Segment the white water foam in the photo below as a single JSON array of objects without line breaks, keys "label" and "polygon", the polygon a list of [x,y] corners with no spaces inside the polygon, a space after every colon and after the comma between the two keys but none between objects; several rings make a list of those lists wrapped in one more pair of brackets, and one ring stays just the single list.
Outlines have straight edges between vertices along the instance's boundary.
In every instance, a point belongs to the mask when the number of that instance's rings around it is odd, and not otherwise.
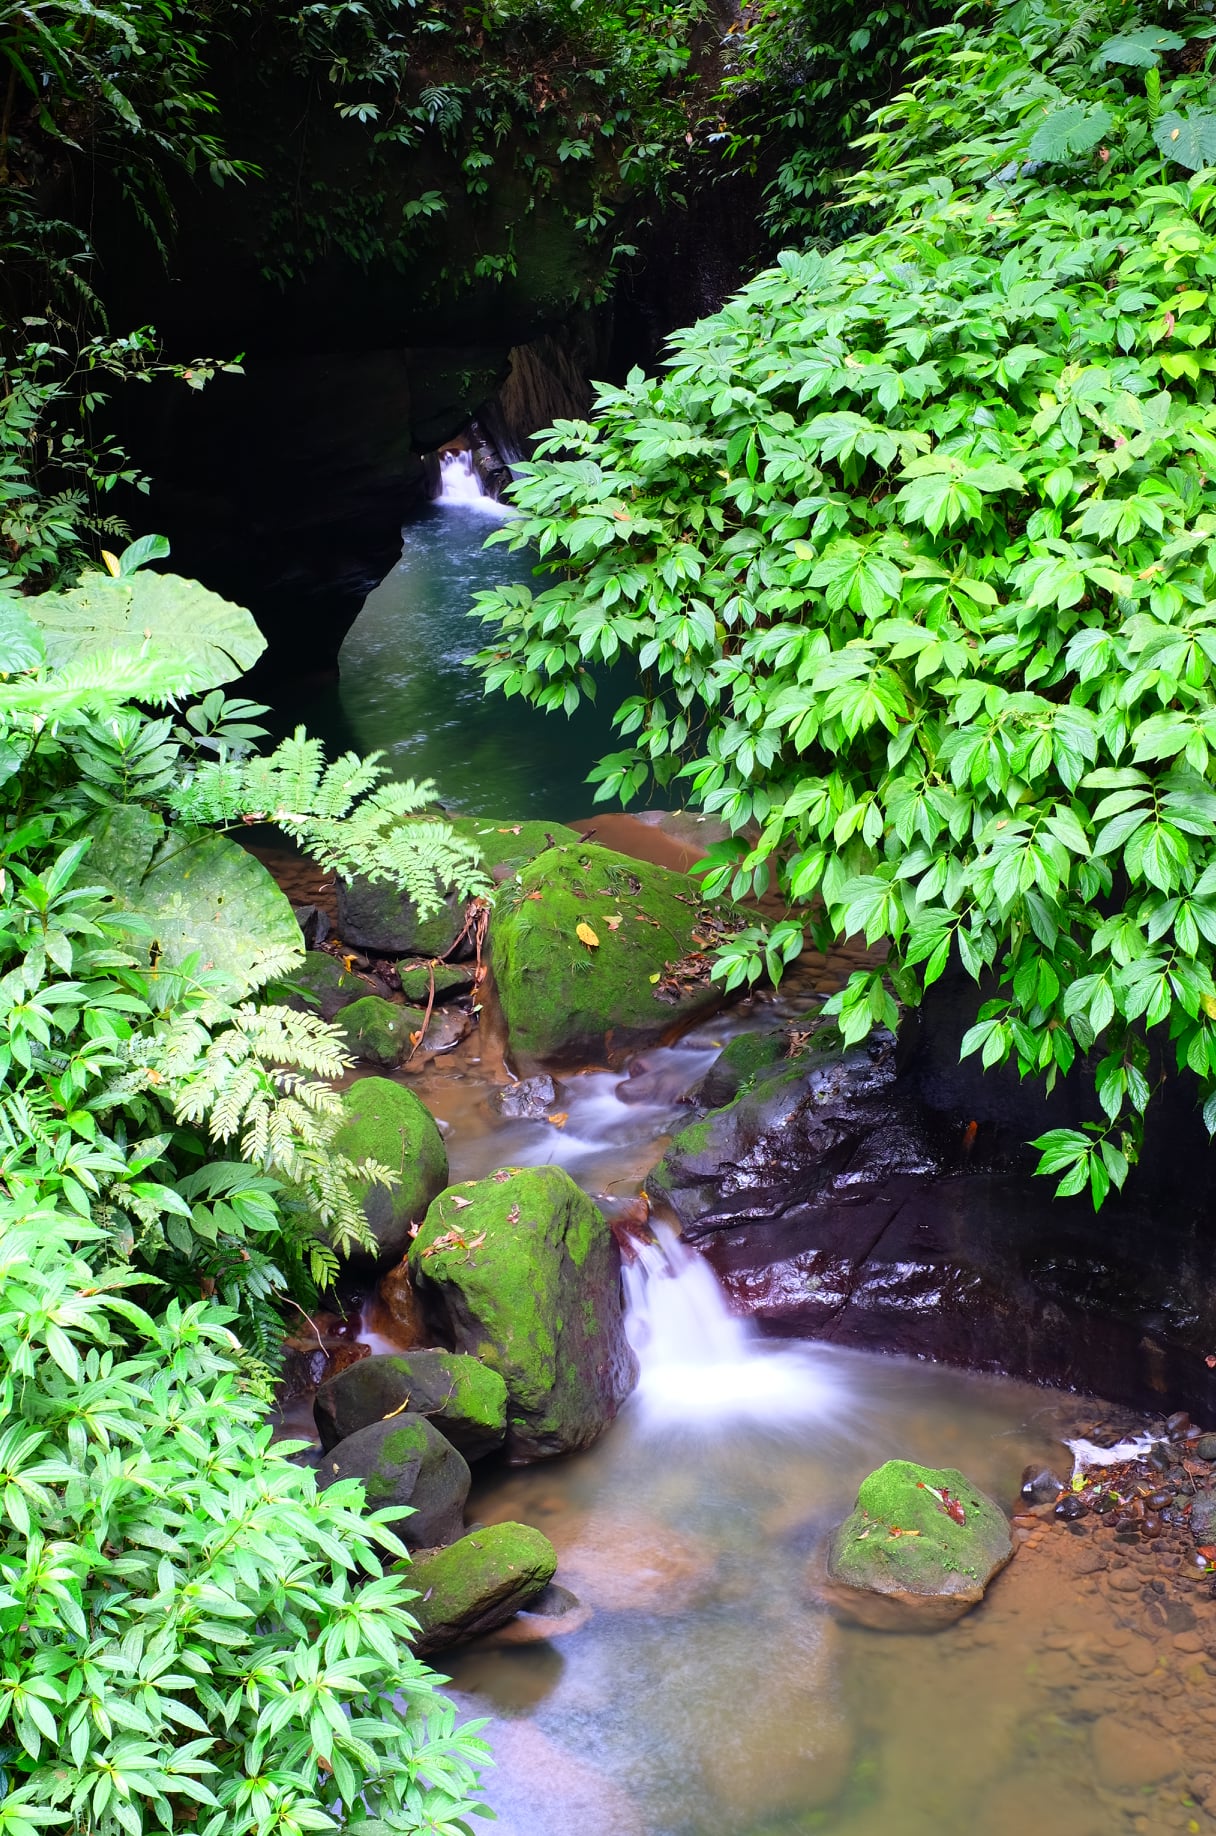
[{"label": "white water foam", "polygon": [[1138,1458],[1149,1452],[1155,1443],[1151,1435],[1141,1435],[1121,1441],[1111,1447],[1103,1448],[1088,1440],[1081,1438],[1068,1440],[1064,1443],[1073,1455],[1075,1472],[1110,1466]]},{"label": "white water foam", "polygon": [[636,1259],[625,1264],[628,1335],[639,1360],[640,1376],[633,1406],[644,1427],[682,1426],[710,1431],[725,1422],[751,1419],[773,1429],[842,1415],[847,1401],[839,1369],[833,1369],[830,1355],[812,1346],[767,1343],[744,1321],[730,1314],[711,1267],[667,1228],[659,1224],[656,1243],[639,1245]]},{"label": "white water foam", "polygon": [[436,503],[441,507],[471,510],[484,515],[504,519],[511,514],[509,507],[488,496],[474,467],[471,453],[464,450],[445,451],[440,455],[441,487]]}]

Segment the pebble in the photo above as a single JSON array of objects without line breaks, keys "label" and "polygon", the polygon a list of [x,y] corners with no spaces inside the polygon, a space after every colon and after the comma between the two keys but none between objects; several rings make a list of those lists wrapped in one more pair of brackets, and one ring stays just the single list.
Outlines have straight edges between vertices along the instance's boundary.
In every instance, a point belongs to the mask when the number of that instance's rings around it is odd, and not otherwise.
[{"label": "pebble", "polygon": [[1141,1789],[1169,1777],[1180,1769],[1180,1755],[1170,1742],[1133,1724],[1119,1722],[1109,1717],[1103,1717],[1094,1723],[1091,1733],[1093,1755],[1098,1776],[1108,1785],[1116,1789]]},{"label": "pebble", "polygon": [[1122,1669],[1133,1676],[1142,1677],[1150,1675],[1157,1667],[1157,1652],[1148,1640],[1133,1637],[1119,1655],[1119,1664]]},{"label": "pebble", "polygon": [[1129,1572],[1124,1568],[1110,1575],[1109,1582],[1111,1587],[1121,1592],[1138,1592],[1142,1585],[1139,1576]]},{"label": "pebble", "polygon": [[1209,1462],[1216,1461],[1216,1433],[1205,1433],[1196,1441],[1194,1451],[1198,1457]]},{"label": "pebble", "polygon": [[1196,1631],[1184,1631],[1174,1635],[1173,1644],[1175,1650],[1184,1653],[1191,1653],[1198,1654],[1204,1652],[1206,1648],[1204,1640]]}]

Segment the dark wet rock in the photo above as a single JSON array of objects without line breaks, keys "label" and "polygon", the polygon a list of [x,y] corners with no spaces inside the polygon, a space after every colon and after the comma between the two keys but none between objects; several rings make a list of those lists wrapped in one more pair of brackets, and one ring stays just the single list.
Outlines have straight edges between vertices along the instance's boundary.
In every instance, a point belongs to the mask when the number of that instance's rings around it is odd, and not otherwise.
[{"label": "dark wet rock", "polygon": [[307,950],[318,950],[328,939],[332,928],[328,912],[314,904],[306,904],[292,907],[294,915],[301,928]]},{"label": "dark wet rock", "polygon": [[395,1343],[404,1349],[427,1346],[430,1337],[423,1307],[409,1272],[408,1263],[403,1259],[382,1277],[377,1289],[391,1322],[391,1335]]},{"label": "dark wet rock", "polygon": [[958,1619],[982,1599],[986,1587],[1013,1556],[1009,1524],[998,1506],[955,1469],[932,1469],[894,1459],[863,1480],[854,1511],[832,1536],[828,1557],[828,1599],[848,1617],[876,1629],[931,1630]]},{"label": "dark wet rock", "polygon": [[1216,1460],[1216,1433],[1204,1433],[1196,1441],[1194,1451],[1198,1458],[1211,1462]]},{"label": "dark wet rock", "polygon": [[505,1437],[507,1394],[504,1379],[471,1356],[431,1349],[369,1357],[326,1382],[319,1388],[314,1403],[314,1416],[323,1449],[328,1450],[362,1428],[405,1412],[426,1416],[470,1462],[500,1447]]},{"label": "dark wet rock", "polygon": [[[447,1159],[443,1141],[433,1117],[412,1092],[386,1079],[368,1076],[357,1081],[342,1098],[349,1117],[334,1139],[335,1149],[357,1162],[372,1159],[396,1176],[396,1183],[387,1187],[369,1182],[362,1190],[363,1209],[377,1246],[376,1260],[385,1267],[401,1262],[410,1241],[411,1224],[420,1223],[429,1204],[447,1181]],[[359,1253],[352,1260],[363,1260]]]},{"label": "dark wet rock", "polygon": [[503,1376],[509,1393],[507,1450],[514,1461],[525,1462],[589,1446],[615,1416],[636,1377],[636,1365],[625,1336],[620,1294],[620,1251],[602,1213],[560,1167],[503,1169],[483,1180],[448,1189],[434,1201],[408,1254],[411,1276],[450,1344],[475,1355]]},{"label": "dark wet rock", "polygon": [[1208,1545],[1216,1541],[1216,1489],[1208,1489],[1198,1493],[1192,1501],[1190,1516],[1190,1527],[1197,1543]]},{"label": "dark wet rock", "polygon": [[353,1477],[363,1480],[369,1509],[409,1505],[412,1514],[394,1525],[395,1532],[409,1548],[432,1547],[452,1541],[462,1532],[464,1508],[472,1478],[465,1459],[426,1417],[406,1412],[392,1419],[368,1425],[327,1451],[319,1467],[319,1482],[325,1486]]},{"label": "dark wet rock", "polygon": [[1170,1415],[1167,1419],[1165,1425],[1166,1434],[1171,1438],[1179,1438],[1184,1437],[1191,1426],[1191,1418],[1185,1411],[1179,1411]]},{"label": "dark wet rock", "polygon": [[453,947],[464,923],[464,903],[452,895],[437,912],[421,918],[413,902],[389,883],[357,877],[350,881],[337,880],[338,931],[345,944],[387,955],[445,956]]},{"label": "dark wet rock", "polygon": [[553,1079],[546,1075],[538,1075],[520,1080],[494,1093],[493,1104],[503,1116],[510,1119],[542,1120],[555,1110],[557,1101],[556,1088]]},{"label": "dark wet rock", "polygon": [[1032,1465],[1025,1468],[1022,1476],[1021,1491],[1023,1498],[1035,1503],[1053,1503],[1064,1489],[1064,1483],[1049,1469]]},{"label": "dark wet rock", "polygon": [[424,1655],[500,1627],[548,1587],[557,1565],[556,1552],[541,1532],[519,1523],[500,1523],[473,1530],[445,1549],[422,1553],[413,1560],[407,1578],[419,1596],[409,1607],[420,1628],[414,1649]]},{"label": "dark wet rock", "polygon": [[1078,1519],[1083,1515],[1085,1508],[1080,1498],[1069,1493],[1055,1505],[1055,1515],[1059,1518],[1067,1520]]},{"label": "dark wet rock", "polygon": [[819,1023],[808,1021],[806,1030],[789,1026],[739,1034],[727,1044],[690,1095],[691,1100],[707,1110],[723,1107],[758,1084],[789,1069],[791,1062],[801,1057],[811,1028]]},{"label": "dark wet rock", "polygon": [[1121,1193],[1112,1193],[1097,1217],[1087,1199],[1060,1199],[1033,1173],[1038,1155],[1025,1145],[1048,1126],[1078,1126],[1092,1117],[1088,1097],[1068,1080],[1050,1099],[1028,1080],[958,1062],[959,1040],[974,1011],[975,991],[938,985],[895,1042],[882,1036],[843,1054],[813,1038],[804,1057],[678,1133],[647,1187],[662,1193],[721,1278],[733,1306],[776,1335],[805,1336],[1019,1374],[1158,1410],[1163,1393],[1179,1398],[1198,1419],[1216,1419],[1216,1377],[1203,1360],[1216,1341],[1216,1235],[1210,1228],[1216,1165],[1187,1094],[1168,1078],[1149,1127],[1156,1132]]}]

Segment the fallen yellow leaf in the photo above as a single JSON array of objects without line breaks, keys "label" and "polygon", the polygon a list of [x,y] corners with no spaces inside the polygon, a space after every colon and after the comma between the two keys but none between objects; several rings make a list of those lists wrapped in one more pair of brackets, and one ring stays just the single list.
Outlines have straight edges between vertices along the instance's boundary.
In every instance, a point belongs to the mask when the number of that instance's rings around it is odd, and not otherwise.
[{"label": "fallen yellow leaf", "polygon": [[559,1128],[564,1127],[568,1119],[568,1112],[556,1112],[546,1117],[549,1123]]},{"label": "fallen yellow leaf", "polygon": [[661,972],[657,972],[649,977],[650,984],[657,984],[661,978]]},{"label": "fallen yellow leaf", "polygon": [[579,940],[590,948],[598,948],[600,941],[596,933],[589,924],[584,921],[580,921],[576,928],[576,934]]},{"label": "fallen yellow leaf", "polygon": [[622,922],[622,914],[618,914],[607,916],[605,922],[609,930],[615,932],[620,926]]}]

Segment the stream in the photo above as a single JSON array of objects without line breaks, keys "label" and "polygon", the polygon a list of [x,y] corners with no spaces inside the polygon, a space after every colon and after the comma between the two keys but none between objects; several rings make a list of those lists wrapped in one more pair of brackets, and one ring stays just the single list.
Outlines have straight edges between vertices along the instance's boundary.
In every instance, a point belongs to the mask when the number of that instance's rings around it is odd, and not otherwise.
[{"label": "stream", "polygon": [[[626,1270],[629,1327],[642,1378],[611,1431],[587,1453],[519,1470],[488,1462],[476,1468],[468,1524],[518,1519],[542,1529],[559,1551],[558,1580],[579,1598],[560,1636],[522,1616],[491,1636],[438,1657],[462,1714],[487,1718],[495,1763],[485,1782],[499,1836],[1068,1836],[1216,1830],[1159,1757],[1168,1741],[1207,1746],[1216,1732],[1209,1682],[1194,1690],[1175,1642],[1206,1628],[1210,1589],[1161,1606],[1087,1565],[1085,1540],[1062,1521],[1036,1529],[980,1610],[935,1636],[891,1636],[840,1623],[816,1597],[826,1534],[851,1509],[860,1479],[891,1455],[961,1469],[1012,1511],[1027,1463],[1070,1467],[1061,1441],[1101,1419],[1101,1406],[1015,1382],[833,1347],[762,1341],[728,1313],[709,1267],[671,1240]],[[606,741],[598,714],[567,725],[500,702],[487,705],[460,662],[469,650],[468,594],[491,579],[527,577],[523,560],[480,548],[493,512],[468,501],[442,503],[409,529],[402,563],[369,600],[343,654],[343,681],[330,700],[290,710],[329,736],[385,749],[395,773],[432,776],[454,806],[563,818],[587,809],[583,773]],[[593,1067],[558,1081],[560,1124],[503,1120],[489,1100],[506,1075],[492,1039],[476,1034],[407,1080],[444,1128],[453,1183],[502,1166],[557,1162],[606,1208],[637,1193],[685,1111],[678,1104],[734,1030],[769,1023],[797,993],[747,1002],[622,1072]]]}]

